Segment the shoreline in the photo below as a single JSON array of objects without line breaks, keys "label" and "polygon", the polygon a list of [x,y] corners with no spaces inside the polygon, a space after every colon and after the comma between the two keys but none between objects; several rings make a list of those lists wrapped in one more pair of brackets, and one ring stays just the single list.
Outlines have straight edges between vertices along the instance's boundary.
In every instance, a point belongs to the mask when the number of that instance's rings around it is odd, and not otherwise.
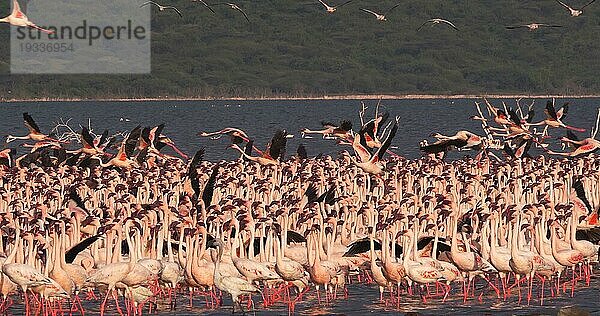
[{"label": "shoreline", "polygon": [[421,99],[425,100],[432,99],[479,99],[483,98],[502,99],[511,99],[524,98],[533,99],[546,98],[577,99],[600,98],[600,95],[556,95],[550,94],[546,95],[514,94],[483,94],[479,95],[471,94],[458,94],[454,95],[434,94],[405,94],[401,95],[383,94],[351,94],[347,95],[328,95],[308,97],[293,97],[289,96],[283,97],[225,97],[221,98],[213,97],[165,97],[143,98],[99,98],[95,99],[73,98],[42,98],[20,99],[0,99],[0,103],[50,102],[84,102],[88,101],[95,102],[137,102],[160,101],[268,101],[325,100],[361,100],[366,99],[399,100],[417,100]]}]

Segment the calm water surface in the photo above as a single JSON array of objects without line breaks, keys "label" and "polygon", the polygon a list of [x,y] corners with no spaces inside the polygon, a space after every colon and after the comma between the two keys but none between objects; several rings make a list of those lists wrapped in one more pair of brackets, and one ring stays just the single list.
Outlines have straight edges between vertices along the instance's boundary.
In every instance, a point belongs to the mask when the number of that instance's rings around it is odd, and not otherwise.
[{"label": "calm water surface", "polygon": [[[8,134],[25,135],[27,131],[22,122],[22,112],[30,112],[44,133],[48,132],[60,118],[65,120],[71,118],[70,125],[78,130],[78,124],[87,125],[89,119],[93,128],[99,133],[108,128],[112,132],[129,130],[139,124],[148,125],[166,124],[164,133],[173,139],[183,151],[191,154],[200,147],[206,147],[206,158],[210,160],[233,159],[239,157],[232,149],[226,149],[229,139],[213,140],[196,136],[199,131],[212,131],[231,126],[243,129],[253,138],[259,147],[264,147],[277,129],[285,129],[296,136],[288,141],[288,156],[294,153],[299,143],[304,143],[310,155],[325,154],[335,154],[343,149],[332,141],[318,138],[300,140],[298,131],[302,128],[319,129],[321,120],[336,122],[345,119],[351,119],[357,131],[359,123],[360,100],[310,100],[306,101],[163,101],[141,102],[60,102],[6,103],[0,104],[0,113],[4,121],[0,126],[0,137]],[[548,298],[542,307],[536,298],[530,306],[517,304],[514,296],[507,301],[499,300],[491,293],[486,294],[481,302],[471,298],[465,305],[460,296],[460,286],[454,285],[452,298],[443,303],[438,299],[432,299],[425,305],[416,297],[403,297],[399,309],[378,303],[378,289],[372,285],[350,285],[348,299],[338,299],[332,303],[319,305],[311,292],[304,301],[296,305],[296,315],[326,315],[377,314],[394,315],[401,313],[417,312],[422,315],[459,314],[500,315],[555,315],[561,307],[572,306],[582,307],[593,314],[600,315],[600,280],[594,276],[590,287],[582,287],[576,290],[574,299],[565,295],[555,298]],[[385,100],[381,102],[392,116],[399,116],[401,125],[393,144],[397,153],[409,158],[419,157],[418,143],[434,132],[453,134],[462,128],[483,135],[480,123],[467,119],[472,115],[477,114],[473,100],[465,99],[439,100]],[[557,100],[557,105],[570,100],[571,106],[566,120],[568,124],[589,129],[580,136],[588,137],[590,128],[594,124],[600,99]],[[225,299],[225,306],[217,310],[206,309],[202,298],[195,298],[194,308],[188,308],[186,297],[179,297],[180,305],[176,312],[170,312],[159,304],[159,315],[227,315],[232,311],[229,298]],[[257,302],[256,315],[287,315],[287,305],[276,305],[265,309]],[[536,122],[542,119],[545,100],[535,100]],[[85,302],[86,315],[95,315],[101,302]],[[366,101],[369,107],[366,117],[372,119],[376,101]],[[17,315],[22,314],[21,304],[17,304],[8,312]],[[562,136],[563,131],[552,131],[553,136]],[[514,100],[505,99],[508,106],[514,105]],[[500,106],[500,100],[492,100],[495,105]],[[112,310],[106,315],[114,315],[116,310]],[[528,104],[530,100],[523,100],[521,104]],[[454,157],[460,157],[462,153],[454,153]],[[549,142],[558,144],[555,139]]]}]

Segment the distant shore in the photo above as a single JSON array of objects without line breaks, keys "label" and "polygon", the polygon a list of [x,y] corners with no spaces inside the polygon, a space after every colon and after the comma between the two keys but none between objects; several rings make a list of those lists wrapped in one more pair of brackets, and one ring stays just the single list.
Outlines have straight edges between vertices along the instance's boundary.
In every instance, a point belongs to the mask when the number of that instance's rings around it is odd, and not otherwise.
[{"label": "distant shore", "polygon": [[44,98],[20,99],[0,98],[0,102],[6,103],[27,102],[79,102],[92,101],[115,102],[134,102],[157,101],[225,101],[229,100],[234,101],[247,101],[290,100],[353,100],[376,99],[390,100],[409,99],[478,99],[482,98],[505,99],[530,98],[566,98],[570,99],[587,98],[600,98],[600,95],[556,95],[500,94],[484,94],[480,95],[468,94],[447,95],[439,94],[405,94],[401,95],[383,94],[350,94],[348,95],[299,96],[299,97],[290,96],[272,97],[171,97],[167,96],[163,97],[137,98],[98,98],[94,99],[72,98]]}]

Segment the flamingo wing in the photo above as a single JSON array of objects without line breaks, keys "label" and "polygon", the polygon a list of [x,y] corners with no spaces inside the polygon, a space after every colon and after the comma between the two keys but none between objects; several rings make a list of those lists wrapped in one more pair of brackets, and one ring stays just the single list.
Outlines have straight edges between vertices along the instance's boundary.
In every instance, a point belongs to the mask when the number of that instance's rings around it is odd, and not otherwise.
[{"label": "flamingo wing", "polygon": [[559,111],[556,112],[556,116],[558,120],[560,120],[568,113],[569,103],[570,102],[566,102]]},{"label": "flamingo wing", "polygon": [[122,144],[122,150],[124,151],[121,153],[126,155],[126,157],[130,157],[133,156],[133,153],[140,138],[142,134],[142,129],[140,125],[139,125],[133,129],[125,139]]},{"label": "flamingo wing", "polygon": [[30,131],[31,132],[41,134],[40,128],[38,126],[31,116],[26,112],[22,114],[24,115],[23,116],[24,122],[26,126]]},{"label": "flamingo wing", "polygon": [[159,142],[159,136],[161,135],[162,131],[164,128],[165,124],[164,123],[159,125],[154,128],[150,129],[148,137],[149,140],[155,148]]},{"label": "flamingo wing", "polygon": [[521,126],[521,120],[517,114],[513,109],[509,109],[509,116],[511,121],[517,126]]},{"label": "flamingo wing", "polygon": [[203,160],[205,152],[205,148],[200,148],[195,154],[192,159],[188,168],[188,172],[187,175],[190,180],[192,189],[193,190],[195,195],[199,197],[200,191],[198,177],[197,168],[202,160]]},{"label": "flamingo wing", "polygon": [[337,8],[341,7],[347,4],[348,4],[354,0],[351,0],[347,1],[335,7]]},{"label": "flamingo wing", "polygon": [[530,110],[529,110],[526,118],[526,122],[528,123],[532,123],[534,115],[535,115],[535,111],[532,109]]},{"label": "flamingo wing", "polygon": [[73,263],[76,257],[80,252],[84,250],[96,241],[101,238],[100,234],[93,236],[85,239],[76,245],[70,248],[65,254],[65,259],[66,263]]},{"label": "flamingo wing", "polygon": [[364,143],[363,139],[363,135],[359,133],[355,137],[352,143],[352,146],[357,156],[359,156],[361,160],[361,162],[366,162],[370,160],[371,158],[371,153],[368,151],[367,147]]},{"label": "flamingo wing", "polygon": [[11,15],[12,15],[19,19],[27,18],[25,14],[21,11],[20,6],[17,0],[13,0],[13,6]]},{"label": "flamingo wing", "polygon": [[555,120],[557,119],[557,114],[556,112],[553,104],[552,101],[548,100],[546,104],[545,110],[544,110],[547,116],[552,119]]},{"label": "flamingo wing", "polygon": [[586,206],[584,207],[588,210],[588,214],[592,213],[593,209],[589,201],[586,196],[585,190],[582,182],[578,179],[573,181],[573,190],[574,188],[576,194],[576,198],[580,200],[580,204],[581,202]]},{"label": "flamingo wing", "polygon": [[219,166],[217,163],[213,169],[213,170],[203,190],[202,199],[206,208],[210,206],[212,202],[214,191],[216,180],[219,170]]},{"label": "flamingo wing", "polygon": [[396,8],[402,4],[400,3],[397,4],[393,6],[384,13],[387,14],[389,13]]},{"label": "flamingo wing", "polygon": [[585,5],[581,7],[580,11],[581,10],[582,10],[596,1],[597,0],[593,0],[591,1]]},{"label": "flamingo wing", "polygon": [[304,193],[304,194],[307,198],[308,202],[307,204],[310,204],[317,201],[318,199],[317,190],[315,185],[313,184],[315,183],[311,183],[308,187]]},{"label": "flamingo wing", "polygon": [[270,145],[267,151],[271,158],[276,159],[274,160],[281,159],[282,159],[285,151],[286,143],[287,145],[287,140],[286,136],[287,134],[285,130],[278,130],[273,137],[270,143]]},{"label": "flamingo wing", "polygon": [[94,144],[94,140],[89,131],[86,127],[82,127],[81,135],[82,137],[82,141],[85,148],[95,148]]},{"label": "flamingo wing", "polygon": [[556,0],[559,4],[569,10],[572,10],[572,8],[571,8],[567,5],[561,1],[560,0]]},{"label": "flamingo wing", "polygon": [[297,154],[300,159],[307,159],[308,157],[308,155],[305,147],[304,144],[300,144],[297,149]]},{"label": "flamingo wing", "polygon": [[360,10],[364,12],[369,13],[375,16],[377,16],[379,15],[375,12],[367,9],[361,8]]},{"label": "flamingo wing", "polygon": [[242,13],[247,21],[248,22],[250,22],[248,15],[243,11],[240,7],[236,6],[235,9]]},{"label": "flamingo wing", "polygon": [[378,150],[373,156],[371,160],[374,162],[381,160],[388,149],[390,147],[392,139],[394,138],[398,128],[398,124],[396,121],[393,126],[390,132],[380,148]]}]

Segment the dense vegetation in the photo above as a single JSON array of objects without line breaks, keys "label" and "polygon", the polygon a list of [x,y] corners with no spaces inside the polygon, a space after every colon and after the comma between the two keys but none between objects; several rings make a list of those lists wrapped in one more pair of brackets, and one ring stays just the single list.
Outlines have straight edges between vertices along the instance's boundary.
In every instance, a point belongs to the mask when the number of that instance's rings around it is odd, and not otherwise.
[{"label": "dense vegetation", "polygon": [[[111,97],[205,97],[244,96],[248,97],[286,95],[290,96],[357,93],[424,94],[545,93],[568,94],[597,94],[600,90],[600,80],[596,79],[600,71],[600,2],[587,7],[583,16],[574,18],[555,1],[487,0],[406,1],[389,15],[387,22],[381,22],[358,9],[365,8],[382,11],[394,5],[394,1],[357,0],[328,15],[316,0],[262,0],[237,2],[250,16],[251,23],[247,23],[241,14],[223,5],[215,6],[216,16],[199,3],[188,0],[163,0],[162,4],[174,4],[184,13],[181,19],[174,12],[153,10],[152,41],[152,75],[9,75],[9,45],[0,45],[0,98]],[[543,29],[533,32],[524,29],[506,30],[504,26],[531,22],[544,22],[563,25],[563,28]],[[459,33],[444,25],[416,30],[422,22],[433,17],[442,17],[453,21],[460,29]],[[0,29],[0,42],[9,43],[8,27],[5,23]],[[8,0],[2,0],[0,12],[9,13]],[[580,7],[588,0],[569,0],[573,7]]]}]

